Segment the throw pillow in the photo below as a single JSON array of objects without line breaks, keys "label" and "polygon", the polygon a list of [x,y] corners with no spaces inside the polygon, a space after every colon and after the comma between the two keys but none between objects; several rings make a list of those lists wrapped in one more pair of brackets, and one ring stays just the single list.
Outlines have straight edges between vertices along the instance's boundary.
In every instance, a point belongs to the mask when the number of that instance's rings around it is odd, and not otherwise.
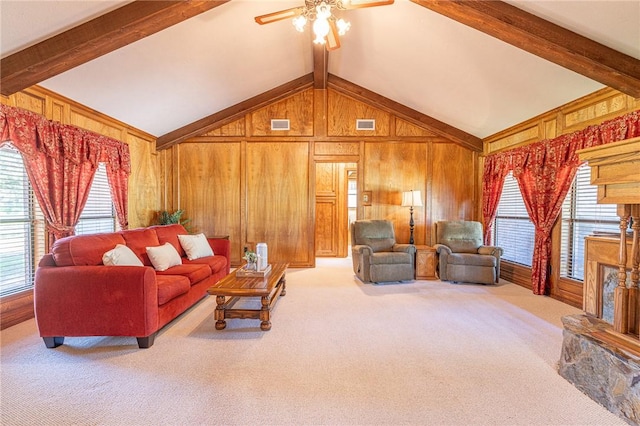
[{"label": "throw pillow", "polygon": [[180,257],[176,249],[171,243],[167,242],[164,245],[155,247],[146,247],[146,251],[155,270],[159,271],[163,271],[173,266],[180,265],[182,262]]},{"label": "throw pillow", "polygon": [[182,247],[185,251],[189,260],[197,259],[202,257],[213,256],[214,253],[205,236],[203,233],[195,235],[178,235],[178,238]]},{"label": "throw pillow", "polygon": [[141,260],[135,254],[130,248],[125,245],[121,244],[117,244],[115,248],[104,253],[102,260],[104,265],[115,266],[115,265],[122,266],[144,266]]}]

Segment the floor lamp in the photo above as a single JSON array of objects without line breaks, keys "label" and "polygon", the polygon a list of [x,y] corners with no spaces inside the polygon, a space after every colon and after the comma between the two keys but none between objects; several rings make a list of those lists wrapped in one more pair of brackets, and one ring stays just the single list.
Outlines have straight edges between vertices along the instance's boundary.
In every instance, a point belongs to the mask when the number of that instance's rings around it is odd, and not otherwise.
[{"label": "floor lamp", "polygon": [[409,224],[410,228],[410,237],[409,244],[414,244],[414,238],[413,233],[414,229],[413,208],[416,207],[420,207],[423,205],[421,199],[421,192],[418,190],[410,190],[402,193],[402,202],[401,206],[406,207],[410,207],[410,220]]}]

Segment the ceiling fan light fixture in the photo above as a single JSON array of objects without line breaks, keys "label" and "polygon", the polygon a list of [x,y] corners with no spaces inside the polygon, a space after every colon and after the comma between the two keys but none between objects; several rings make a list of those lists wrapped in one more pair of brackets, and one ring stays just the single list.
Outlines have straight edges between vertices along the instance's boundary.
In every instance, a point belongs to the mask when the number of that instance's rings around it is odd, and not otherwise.
[{"label": "ceiling fan light fixture", "polygon": [[339,35],[341,36],[345,35],[348,30],[349,30],[351,25],[350,22],[348,22],[341,18],[342,19],[337,20],[336,24],[337,26]]},{"label": "ceiling fan light fixture", "polygon": [[293,24],[297,31],[302,32],[303,32],[307,22],[307,18],[303,15],[301,15],[294,18],[293,19]]},{"label": "ceiling fan light fixture", "polygon": [[313,30],[316,37],[313,43],[320,44],[326,44],[326,37],[329,33],[330,27],[329,23],[327,19],[323,17],[318,17],[315,21],[313,25]]}]

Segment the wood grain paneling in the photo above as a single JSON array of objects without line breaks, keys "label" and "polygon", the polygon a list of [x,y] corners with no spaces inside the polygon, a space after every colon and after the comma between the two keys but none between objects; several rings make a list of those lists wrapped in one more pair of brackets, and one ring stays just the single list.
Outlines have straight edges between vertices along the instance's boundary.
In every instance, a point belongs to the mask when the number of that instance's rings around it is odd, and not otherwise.
[{"label": "wood grain paneling", "polygon": [[318,142],[314,144],[314,154],[318,156],[358,156],[359,154],[360,144],[357,142]]},{"label": "wood grain paneling", "polygon": [[10,101],[11,99],[10,105],[25,109],[44,116],[48,118],[46,108],[46,100],[45,95],[36,92],[28,91],[23,91],[9,97]]},{"label": "wood grain paneling", "polygon": [[315,256],[347,257],[348,252],[348,219],[347,196],[347,167],[356,168],[354,163],[315,163]]},{"label": "wood grain paneling", "polygon": [[225,143],[201,144],[187,143],[178,145],[179,155],[179,208],[185,209],[185,216],[191,219],[190,225],[193,232],[203,233],[208,236],[221,235],[228,235],[231,242],[232,255],[231,262],[236,265],[241,263],[242,250],[241,219],[241,144],[237,142]]},{"label": "wood grain paneling", "polygon": [[246,132],[245,118],[244,117],[238,120],[205,133],[201,136],[212,136],[217,137],[234,136],[244,136]]},{"label": "wood grain paneling", "polygon": [[436,135],[432,132],[414,125],[404,120],[396,119],[395,122],[395,136],[401,136],[413,137],[417,136],[426,137],[435,137]]},{"label": "wood grain paneling", "polygon": [[[328,93],[328,136],[359,136],[364,138],[374,136],[390,136],[390,115],[362,102],[357,101],[331,90]],[[375,119],[375,131],[360,131],[356,130],[356,119]]]},{"label": "wood grain paneling", "polygon": [[113,125],[105,120],[96,117],[92,114],[88,114],[84,111],[79,111],[72,107],[70,118],[70,124],[82,128],[104,135],[108,136],[115,139],[122,140],[123,136],[124,127],[122,126]]},{"label": "wood grain paneling", "polygon": [[246,217],[247,241],[251,243],[266,242],[269,248],[269,262],[288,262],[292,267],[314,266],[313,249],[313,224],[311,220],[309,169],[309,147],[307,143],[288,142],[290,143],[247,143],[246,154],[246,163],[247,213]]},{"label": "wood grain paneling", "polygon": [[583,105],[577,105],[574,109],[568,108],[563,111],[564,127],[567,131],[574,128],[581,128],[591,123],[595,120],[603,120],[609,117],[613,117],[619,115],[628,109],[627,101],[629,97],[621,93],[609,93],[599,99],[593,101]]},{"label": "wood grain paneling", "polygon": [[129,178],[129,197],[128,201],[129,221],[129,228],[145,227],[153,223],[156,218],[157,212],[161,210],[161,193],[160,176],[157,164],[157,155],[154,151],[153,141],[135,135],[129,134],[127,140],[129,146],[132,166]]},{"label": "wood grain paneling", "polygon": [[330,197],[335,198],[338,193],[338,183],[339,179],[338,174],[338,164],[330,163],[316,163],[316,191],[315,193],[316,197]]},{"label": "wood grain paneling", "polygon": [[[364,219],[384,219],[391,220],[394,224],[397,242],[409,243],[409,208],[401,207],[402,191],[413,190],[421,190],[424,204],[426,189],[426,144],[420,143],[381,143],[365,143],[364,174],[364,191],[372,191],[372,205],[364,209]],[[424,244],[426,239],[425,218],[425,207],[415,207],[414,212],[414,239],[416,244]]]},{"label": "wood grain paneling", "polygon": [[[285,99],[258,110],[251,114],[251,120],[252,136],[313,136],[314,93],[313,89],[309,89]],[[286,131],[271,131],[271,119],[290,119],[290,130]]]},{"label": "wood grain paneling", "polygon": [[315,228],[315,256],[334,257],[338,255],[337,242],[338,237],[336,228],[337,206],[337,202],[336,198],[322,197],[316,198],[316,207],[315,211],[316,215]]},{"label": "wood grain paneling", "polygon": [[477,172],[475,154],[455,144],[434,144],[432,149],[433,157],[432,161],[433,167],[433,180],[431,200],[431,218],[433,222],[443,220],[476,220],[476,203],[474,184],[474,177]]}]

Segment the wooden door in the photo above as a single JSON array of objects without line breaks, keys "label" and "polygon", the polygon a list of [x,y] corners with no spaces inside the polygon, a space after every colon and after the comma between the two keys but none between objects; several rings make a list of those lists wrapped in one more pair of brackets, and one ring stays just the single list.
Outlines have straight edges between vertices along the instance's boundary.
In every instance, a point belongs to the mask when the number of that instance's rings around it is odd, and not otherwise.
[{"label": "wooden door", "polygon": [[316,163],[316,178],[315,209],[316,213],[315,230],[315,256],[320,257],[346,257],[348,244],[348,223],[346,163]]}]

